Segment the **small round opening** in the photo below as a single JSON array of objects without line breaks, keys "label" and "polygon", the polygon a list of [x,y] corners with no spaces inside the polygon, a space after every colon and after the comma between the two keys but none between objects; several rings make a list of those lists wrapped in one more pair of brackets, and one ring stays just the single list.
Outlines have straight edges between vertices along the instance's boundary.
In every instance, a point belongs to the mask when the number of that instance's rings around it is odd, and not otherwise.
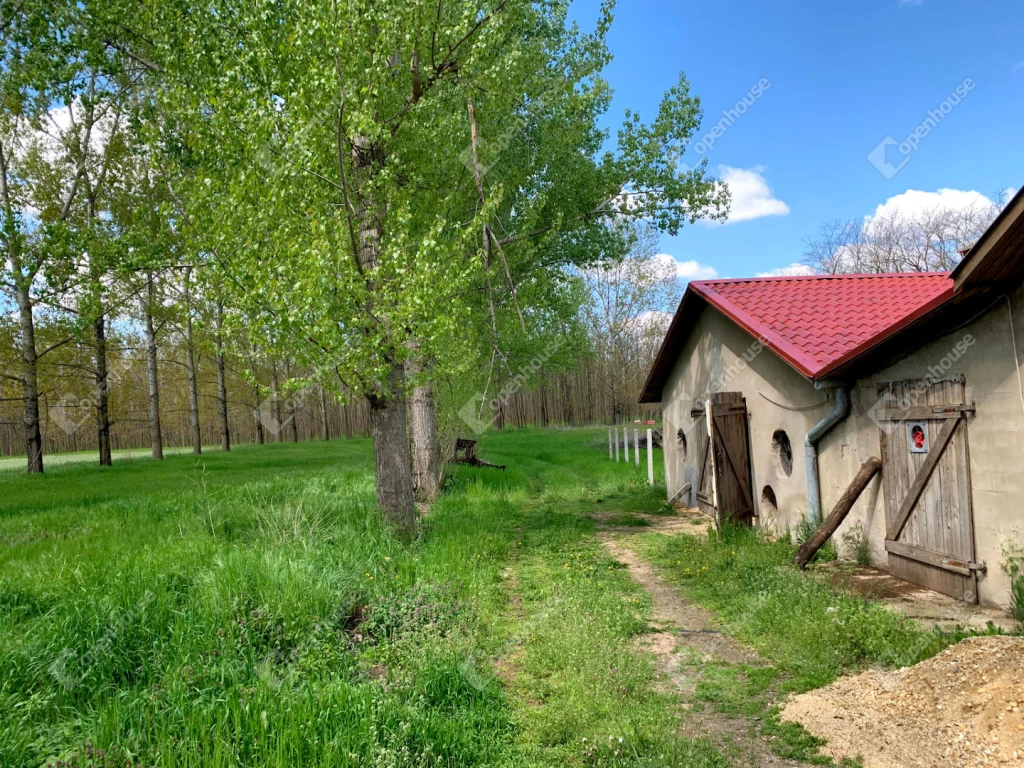
[{"label": "small round opening", "polygon": [[771,486],[765,486],[762,492],[760,502],[760,509],[761,517],[770,516],[777,517],[778,513],[778,505],[776,495]]},{"label": "small round opening", "polygon": [[780,478],[787,478],[791,476],[793,471],[793,452],[791,442],[787,434],[784,430],[776,430],[773,435],[772,442],[772,457],[776,475]]},{"label": "small round opening", "polygon": [[677,441],[680,457],[684,461],[687,457],[687,442],[684,430],[681,427],[677,432]]}]

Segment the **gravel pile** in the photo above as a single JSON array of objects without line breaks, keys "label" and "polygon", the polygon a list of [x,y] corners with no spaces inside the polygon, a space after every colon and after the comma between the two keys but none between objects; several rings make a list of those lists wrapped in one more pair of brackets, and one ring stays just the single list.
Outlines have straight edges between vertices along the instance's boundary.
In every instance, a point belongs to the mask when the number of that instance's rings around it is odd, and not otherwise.
[{"label": "gravel pile", "polygon": [[861,758],[864,768],[1024,768],[1024,637],[972,637],[915,666],[892,671],[875,670],[839,680],[829,686],[794,697],[783,710],[782,718],[800,723],[810,732],[829,741],[824,751],[838,761],[845,757]]}]

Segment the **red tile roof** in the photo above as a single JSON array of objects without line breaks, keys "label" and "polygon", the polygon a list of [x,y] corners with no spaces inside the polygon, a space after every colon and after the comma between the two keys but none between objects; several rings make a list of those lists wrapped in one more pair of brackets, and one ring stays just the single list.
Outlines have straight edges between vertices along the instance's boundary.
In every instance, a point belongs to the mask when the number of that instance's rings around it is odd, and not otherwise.
[{"label": "red tile roof", "polygon": [[954,285],[949,272],[820,276],[799,276],[696,281],[689,284],[645,384],[640,402],[660,402],[661,392],[704,302],[718,309],[809,379],[819,380],[954,298]]},{"label": "red tile roof", "polygon": [[953,284],[948,273],[912,273],[823,276],[801,276],[701,281],[689,284],[692,289],[808,377],[818,378],[856,354],[898,330],[916,317],[953,297]]}]

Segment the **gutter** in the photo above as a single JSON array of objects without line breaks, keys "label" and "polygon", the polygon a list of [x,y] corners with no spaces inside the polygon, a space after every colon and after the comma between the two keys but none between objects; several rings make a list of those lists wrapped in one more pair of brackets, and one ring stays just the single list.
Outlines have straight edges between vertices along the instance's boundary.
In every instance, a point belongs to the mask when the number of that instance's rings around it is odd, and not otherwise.
[{"label": "gutter", "polygon": [[[815,528],[820,524],[822,519],[818,461],[818,443],[828,432],[848,415],[850,403],[848,388],[844,385],[836,385],[834,389],[834,404],[831,412],[808,432],[805,441],[805,456],[807,481],[808,519]],[[822,382],[816,382],[815,387],[821,390]]]}]

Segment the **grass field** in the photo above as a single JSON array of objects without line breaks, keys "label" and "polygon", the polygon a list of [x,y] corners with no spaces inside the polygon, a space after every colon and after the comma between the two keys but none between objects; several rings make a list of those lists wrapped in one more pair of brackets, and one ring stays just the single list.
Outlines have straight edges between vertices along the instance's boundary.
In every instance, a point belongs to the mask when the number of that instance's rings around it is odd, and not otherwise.
[{"label": "grass field", "polygon": [[598,502],[622,509],[658,507],[660,491],[648,489],[635,468],[608,463],[600,432],[492,434],[481,448],[486,458],[510,465],[507,472],[459,468],[413,546],[405,549],[379,523],[374,501],[369,441],[268,445],[201,457],[171,456],[165,462],[119,462],[105,470],[79,463],[57,464],[43,477],[4,474],[0,519],[0,766],[69,765],[448,765],[726,765],[711,746],[677,737],[670,699],[653,691],[651,665],[631,651],[628,639],[644,628],[644,598],[592,539],[592,523],[580,514]]},{"label": "grass field", "polygon": [[[98,453],[94,450],[44,456],[44,463],[47,470],[53,467],[71,463],[85,463],[98,466]],[[128,461],[144,461],[151,460],[151,449],[130,448],[112,450],[112,459],[117,462]],[[25,455],[0,457],[0,473],[9,472],[24,472],[26,465]],[[187,454],[191,455],[192,450],[191,446],[164,446],[164,456]],[[203,446],[203,450],[209,452],[215,452],[219,450],[219,446]]]},{"label": "grass field", "polygon": [[[741,717],[779,754],[822,764],[817,741],[775,716],[775,692],[815,687],[866,664],[903,665],[933,654],[952,638],[934,638],[906,620],[785,566],[793,548],[741,530],[710,537],[649,535],[638,512],[663,512],[664,487],[647,487],[645,469],[609,462],[601,430],[490,432],[481,444],[481,455],[509,471],[457,467],[412,546],[402,546],[382,525],[375,507],[370,442],[363,440],[239,447],[229,454],[173,455],[162,461],[120,461],[105,470],[80,462],[53,463],[45,476],[3,473],[0,503],[0,766],[525,766],[747,768],[728,743],[707,741],[682,723],[703,708]],[[725,630],[761,652],[772,665],[758,669],[698,662],[696,691],[688,703],[659,684],[653,661],[634,641],[649,630],[649,596],[599,542],[594,512],[619,529],[636,530],[635,546],[688,596],[719,612]]]}]

